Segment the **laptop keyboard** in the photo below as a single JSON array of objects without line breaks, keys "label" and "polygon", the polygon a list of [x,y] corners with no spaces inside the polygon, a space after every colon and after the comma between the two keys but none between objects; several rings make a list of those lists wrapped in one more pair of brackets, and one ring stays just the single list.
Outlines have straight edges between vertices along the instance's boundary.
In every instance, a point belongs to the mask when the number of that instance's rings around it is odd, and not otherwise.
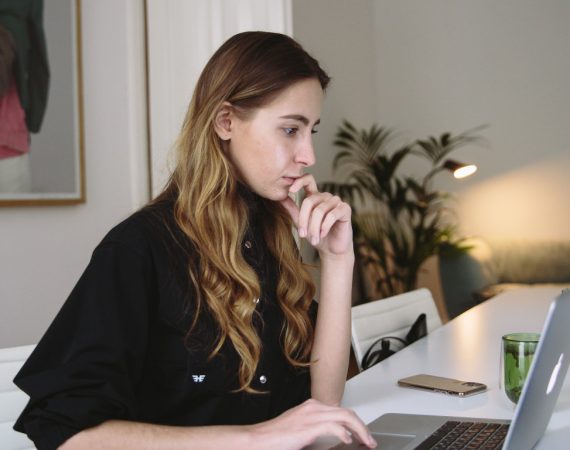
[{"label": "laptop keyboard", "polygon": [[448,421],[419,445],[414,450],[464,450],[481,449],[488,450],[501,449],[508,430],[508,424],[502,424],[483,422],[470,422]]}]

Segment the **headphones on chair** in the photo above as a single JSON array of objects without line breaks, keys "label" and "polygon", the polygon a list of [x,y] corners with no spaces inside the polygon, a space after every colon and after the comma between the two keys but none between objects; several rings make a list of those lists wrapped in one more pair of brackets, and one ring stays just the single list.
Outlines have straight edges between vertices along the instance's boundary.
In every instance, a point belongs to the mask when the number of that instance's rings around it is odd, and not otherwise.
[{"label": "headphones on chair", "polygon": [[[372,344],[363,357],[361,365],[363,371],[382,361],[403,348],[407,345],[406,341],[396,336],[387,336],[379,339]],[[395,351],[391,347],[392,340],[400,346]],[[377,349],[379,345],[381,349]]]},{"label": "headphones on chair", "polygon": [[[404,339],[394,336],[388,336],[382,337],[375,341],[366,352],[362,360],[361,367],[364,370],[369,368],[392,355],[413,342],[427,335],[427,326],[426,313],[421,313],[411,327]],[[398,343],[399,348],[393,350],[391,347],[391,341]],[[377,348],[379,344],[380,349]]]}]

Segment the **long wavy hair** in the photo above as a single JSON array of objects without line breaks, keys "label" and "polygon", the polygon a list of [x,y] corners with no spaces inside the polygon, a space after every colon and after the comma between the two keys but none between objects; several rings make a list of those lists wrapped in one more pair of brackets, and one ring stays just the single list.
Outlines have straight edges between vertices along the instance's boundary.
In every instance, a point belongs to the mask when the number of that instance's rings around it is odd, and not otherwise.
[{"label": "long wavy hair", "polygon": [[[198,263],[189,262],[188,273],[196,292],[196,311],[187,338],[206,309],[218,325],[218,336],[210,356],[214,358],[228,338],[241,359],[238,375],[240,391],[257,392],[251,385],[261,354],[261,343],[253,324],[255,309],[254,299],[261,296],[260,280],[242,256],[242,245],[248,222],[248,207],[238,193],[238,178],[214,128],[215,117],[225,101],[245,113],[268,104],[286,88],[299,81],[312,78],[317,79],[325,91],[330,79],[318,63],[296,41],[285,35],[266,32],[243,32],[232,37],[219,48],[206,65],[198,81],[176,145],[177,156],[176,167],[162,195],[175,196],[174,212],[177,224],[197,249]],[[276,292],[279,305],[285,318],[281,334],[284,355],[293,367],[309,366],[314,331],[308,310],[315,292],[315,286],[307,269],[301,260],[291,232],[293,223],[280,203],[264,200],[263,236],[271,253],[278,263],[279,277]]]}]

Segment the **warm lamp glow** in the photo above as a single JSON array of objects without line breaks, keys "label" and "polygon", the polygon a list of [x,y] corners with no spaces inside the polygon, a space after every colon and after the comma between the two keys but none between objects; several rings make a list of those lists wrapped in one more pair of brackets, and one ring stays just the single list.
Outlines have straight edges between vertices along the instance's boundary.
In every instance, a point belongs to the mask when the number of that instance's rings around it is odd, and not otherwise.
[{"label": "warm lamp glow", "polygon": [[467,165],[454,171],[453,173],[454,177],[460,179],[460,178],[464,178],[471,175],[477,171],[477,166],[472,164],[471,165]]},{"label": "warm lamp glow", "polygon": [[446,169],[452,172],[455,178],[459,179],[467,177],[471,175],[477,171],[477,166],[473,164],[466,164],[453,160],[446,160],[443,166]]}]

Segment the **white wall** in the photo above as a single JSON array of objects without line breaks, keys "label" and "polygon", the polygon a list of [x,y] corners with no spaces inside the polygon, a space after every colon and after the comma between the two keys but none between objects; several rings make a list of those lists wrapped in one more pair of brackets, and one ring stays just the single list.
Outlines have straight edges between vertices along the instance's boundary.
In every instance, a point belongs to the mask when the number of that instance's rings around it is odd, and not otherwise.
[{"label": "white wall", "polygon": [[[476,175],[464,181],[457,181],[442,173],[436,181],[436,187],[456,193],[458,218],[463,234],[493,237],[501,235],[521,238],[570,239],[570,209],[566,206],[570,197],[570,87],[570,61],[566,48],[570,38],[570,3],[563,0],[502,0],[457,1],[453,0],[361,0],[354,2],[339,0],[293,0],[294,34],[329,69],[333,83],[325,105],[322,124],[317,141],[317,166],[313,171],[320,182],[329,179],[336,149],[331,146],[340,118],[347,118],[360,127],[368,127],[374,122],[399,130],[403,142],[449,131],[456,133],[484,124],[489,126],[481,132],[488,140],[486,147],[467,147],[453,154],[460,160],[475,163],[480,167]],[[436,268],[432,260],[419,283],[429,286],[439,296]],[[424,174],[427,166],[419,158],[417,164],[406,166],[412,174]]]},{"label": "white wall", "polygon": [[375,63],[375,44],[372,38],[374,30],[374,14],[373,3],[369,0],[350,1],[334,0],[293,0],[293,37],[301,43],[305,49],[315,57],[332,78],[324,103],[319,131],[315,136],[315,149],[317,164],[309,170],[319,181],[332,179],[332,160],[337,150],[331,145],[337,127],[345,118],[362,125],[369,123],[377,117],[378,105],[376,98],[377,73]]},{"label": "white wall", "polygon": [[[315,57],[332,79],[327,91],[321,115],[321,122],[318,128],[319,132],[314,136],[315,152],[317,164],[306,171],[313,174],[318,181],[333,180],[332,161],[337,150],[332,144],[337,127],[343,119],[348,119],[357,124],[364,124],[377,116],[376,87],[375,45],[371,38],[374,28],[374,14],[372,1],[293,0],[293,37],[301,43],[305,49]],[[314,249],[302,239],[301,244],[301,253],[305,262],[316,263]],[[317,263],[312,270],[313,278],[317,281],[321,275]],[[320,294],[319,289],[316,294],[317,299]]]},{"label": "white wall", "polygon": [[69,293],[89,260],[92,251],[108,229],[146,201],[148,189],[147,150],[145,124],[143,1],[83,0],[82,6],[85,140],[86,161],[87,201],[84,205],[65,207],[40,207],[0,208],[0,347],[32,343],[38,340]]},{"label": "white wall", "polygon": [[163,188],[175,163],[173,148],[181,127],[196,82],[206,62],[219,46],[229,37],[239,32],[251,30],[263,30],[291,34],[291,4],[290,0],[191,0],[147,0],[148,12],[149,96],[152,189],[153,195],[158,194]]},{"label": "white wall", "polygon": [[518,0],[457,2],[453,0],[403,0],[396,2],[377,0],[375,4],[375,33],[379,112],[377,120],[394,126],[413,138],[447,131],[458,132],[482,124],[489,124],[483,132],[490,144],[485,148],[466,148],[457,153],[458,159],[475,162],[480,172],[463,183],[443,176],[438,179],[439,186],[458,193],[459,221],[465,234],[527,238],[570,238],[570,209],[565,206],[570,195],[570,107],[570,60],[566,46],[570,39],[570,3],[562,0]]},{"label": "white wall", "polygon": [[[317,165],[313,170],[320,182],[330,177],[332,160],[337,150],[331,144],[341,118],[348,118],[360,127],[369,127],[373,122],[398,129],[404,142],[449,131],[456,133],[481,125],[489,126],[480,133],[487,138],[488,146],[467,147],[454,154],[459,160],[477,163],[479,172],[469,180],[457,181],[443,173],[437,180],[437,187],[457,193],[459,218],[464,234],[503,235],[532,238],[570,238],[570,210],[564,206],[570,196],[570,126],[570,87],[570,61],[565,44],[570,41],[570,3],[563,0],[505,0],[501,1],[409,0],[362,0],[355,2],[340,0],[293,0],[294,34],[328,69],[333,78],[316,144]],[[418,163],[409,167],[410,173],[425,174],[426,164],[419,158]]]},{"label": "white wall", "polygon": [[31,146],[30,157],[33,191],[53,193],[77,193],[80,187],[76,185],[76,175],[79,165],[75,149],[79,147],[74,118],[76,102],[71,88],[73,84],[75,46],[72,38],[74,34],[73,20],[75,9],[70,6],[71,0],[51,0],[44,4],[44,25],[50,73],[50,80],[47,106],[40,132],[36,134],[31,134]]}]

